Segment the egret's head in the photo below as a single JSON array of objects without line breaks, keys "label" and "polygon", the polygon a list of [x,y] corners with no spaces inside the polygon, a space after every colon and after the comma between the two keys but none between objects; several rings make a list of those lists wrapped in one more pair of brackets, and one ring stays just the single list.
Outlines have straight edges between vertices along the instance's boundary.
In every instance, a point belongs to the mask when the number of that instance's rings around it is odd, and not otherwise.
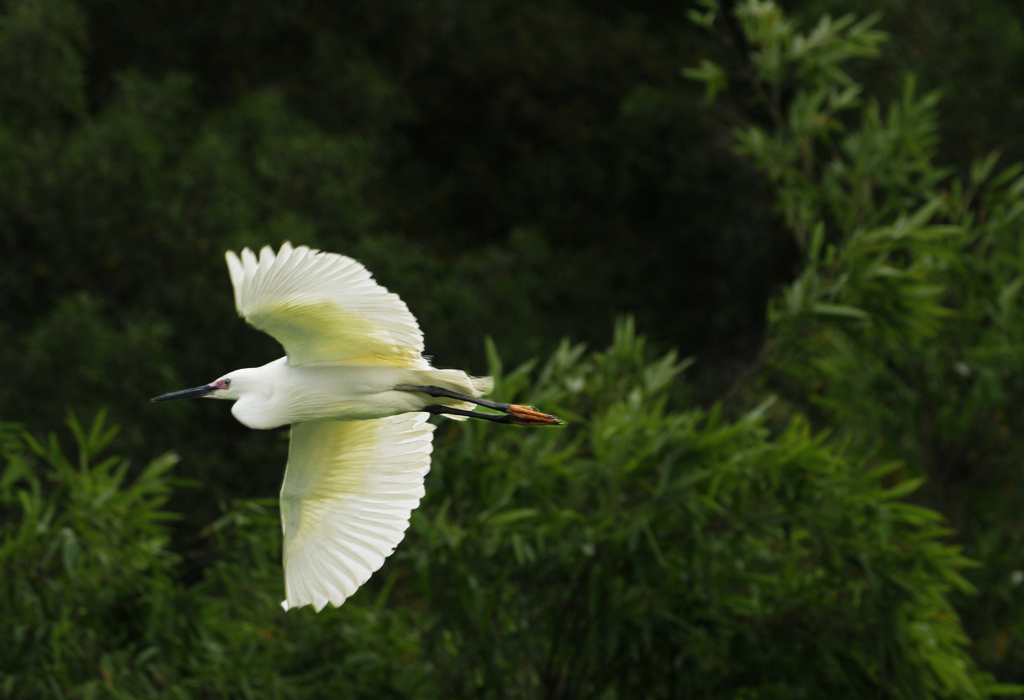
[{"label": "egret's head", "polygon": [[240,397],[245,385],[244,377],[240,376],[241,371],[234,371],[209,384],[189,389],[182,390],[155,397],[150,401],[157,402],[185,398],[197,398],[202,397],[235,400]]}]

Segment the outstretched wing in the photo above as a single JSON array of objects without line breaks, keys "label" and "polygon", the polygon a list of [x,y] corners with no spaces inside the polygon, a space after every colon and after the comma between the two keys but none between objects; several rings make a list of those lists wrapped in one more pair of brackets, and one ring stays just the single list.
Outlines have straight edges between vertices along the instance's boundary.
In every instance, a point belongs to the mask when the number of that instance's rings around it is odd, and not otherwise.
[{"label": "outstretched wing", "polygon": [[304,246],[294,248],[286,242],[276,256],[269,246],[262,249],[259,258],[247,247],[239,256],[228,250],[226,257],[239,314],[255,327],[270,334],[284,346],[290,364],[295,366],[315,363],[354,360],[400,364],[416,361],[423,351],[423,337],[416,320],[400,298],[375,282],[364,266],[349,257],[312,250]]},{"label": "outstretched wing", "polygon": [[281,511],[284,534],[285,609],[312,604],[318,612],[329,602],[338,607],[370,578],[403,538],[411,514],[424,494],[423,480],[429,469],[433,427],[423,413],[408,413],[376,420],[308,422],[293,425],[288,463],[281,494]]}]

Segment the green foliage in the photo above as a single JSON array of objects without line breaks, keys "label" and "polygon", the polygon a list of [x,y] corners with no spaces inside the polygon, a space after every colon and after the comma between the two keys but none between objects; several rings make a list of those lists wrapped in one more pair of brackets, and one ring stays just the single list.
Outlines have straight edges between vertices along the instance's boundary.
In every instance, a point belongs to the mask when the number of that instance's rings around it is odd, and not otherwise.
[{"label": "green foliage", "polygon": [[[757,342],[766,290],[785,271],[786,239],[769,221],[765,196],[752,206],[734,207],[727,191],[749,188],[752,170],[731,154],[696,99],[675,89],[676,50],[659,28],[569,5],[425,1],[384,7],[377,3],[238,6],[48,0],[0,2],[0,159],[0,361],[2,418],[57,427],[69,405],[86,414],[105,406],[123,429],[123,448],[135,460],[191,442],[198,456],[181,464],[187,476],[207,478],[211,491],[179,505],[195,528],[215,516],[218,498],[269,493],[277,482],[282,447],[265,439],[252,449],[224,437],[241,433],[228,414],[210,411],[208,433],[190,429],[204,408],[140,409],[148,397],[273,359],[281,348],[236,322],[222,251],[292,241],[352,255],[411,304],[438,364],[482,371],[481,336],[501,337],[507,355],[519,361],[550,351],[563,336],[604,344],[617,314],[634,311],[643,329],[660,329],[657,342],[716,348],[712,358],[743,355]],[[240,479],[232,464],[253,463],[253,472]],[[769,222],[769,235],[749,233]]]},{"label": "green foliage", "polygon": [[[808,23],[763,0],[684,7],[667,3],[419,2],[156,4],[86,0],[11,0],[0,5],[0,407],[43,433],[73,408],[82,416],[108,405],[129,461],[104,456],[115,434],[102,415],[88,428],[69,419],[72,447],[0,423],[0,694],[13,697],[446,697],[971,698],[1018,691],[991,678],[1024,682],[1024,534],[1020,513],[1024,328],[1020,318],[1023,166],[998,167],[997,154],[966,163],[1003,139],[1020,155],[1018,76],[1007,68],[1024,48],[1019,21],[995,0],[968,14],[945,0],[922,7],[884,1],[890,50],[878,16],[818,17],[815,0],[800,3]],[[147,397],[276,357],[276,344],[241,327],[233,312],[221,251],[291,239],[354,255],[411,304],[441,365],[484,365],[477,338],[490,332],[514,360],[545,354],[559,336],[603,341],[615,315],[633,309],[655,345],[700,352],[687,382],[676,354],[651,360],[628,322],[603,354],[565,343],[543,364],[503,373],[492,347],[498,396],[532,401],[571,420],[568,430],[532,432],[458,423],[439,431],[427,496],[402,547],[341,611],[282,613],[277,506],[244,497],[276,491],[287,445],[280,435],[244,432],[221,406],[181,405],[145,409]],[[736,380],[738,358],[755,353],[767,292],[799,254],[797,277],[769,304],[767,336],[756,365],[736,381],[726,405],[695,408],[689,400]],[[672,82],[682,62],[734,127],[732,142],[698,97]],[[177,473],[204,479],[202,491],[170,479],[169,445],[189,452]],[[700,36],[708,28],[733,48],[718,54]],[[949,74],[946,104],[930,90]],[[921,54],[938,41],[952,58]]]},{"label": "green foliage", "polygon": [[523,367],[502,379],[498,391],[578,418],[567,432],[498,433],[478,425],[453,426],[434,464],[427,502],[415,515],[409,543],[395,556],[419,565],[420,586],[435,612],[426,639],[430,653],[443,653],[450,697],[505,696],[511,683],[516,696],[705,697],[981,697],[991,688],[973,669],[962,647],[966,641],[945,594],[971,588],[957,572],[968,562],[954,548],[936,540],[947,532],[935,512],[896,501],[917,485],[908,481],[891,488],[894,465],[869,470],[796,419],[775,435],[764,427],[765,405],[730,422],[719,411],[670,409],[665,394],[681,367],[673,355],[644,363],[642,345],[625,323],[608,352],[588,356],[566,344],[546,363],[532,386]]},{"label": "green foliage", "polygon": [[650,361],[630,322],[623,322],[610,349],[595,354],[565,343],[535,374],[527,364],[501,377],[500,360],[491,349],[499,394],[552,408],[574,420],[567,430],[502,430],[488,424],[449,424],[439,435],[425,501],[414,515],[409,537],[368,585],[336,612],[282,612],[279,525],[273,502],[239,502],[201,536],[218,556],[193,586],[175,577],[164,521],[171,455],[154,461],[131,483],[123,460],[98,456],[114,435],[100,416],[88,430],[71,420],[79,456],[68,459],[54,438],[42,444],[13,426],[4,426],[5,463],[0,504],[5,577],[0,648],[5,692],[14,696],[121,697],[381,697],[791,697],[982,698],[998,687],[973,667],[949,593],[972,590],[959,572],[971,563],[943,539],[948,532],[936,512],[901,501],[919,482],[898,480],[892,464],[870,469],[797,418],[777,433],[766,428],[767,404],[730,421],[719,408],[679,410],[667,397],[685,364],[672,354]]},{"label": "green foliage", "polygon": [[[411,670],[390,669],[391,678],[366,656],[375,643],[399,655],[410,645],[390,632],[393,622],[375,625],[372,610],[356,610],[342,627],[327,617],[310,631],[304,621],[289,620],[265,588],[280,590],[282,573],[276,555],[279,546],[277,510],[257,502],[241,504],[204,534],[224,547],[223,555],[196,587],[185,587],[178,575],[179,556],[170,552],[165,502],[176,483],[167,477],[178,458],[170,453],[149,463],[133,481],[127,478],[129,464],[121,458],[101,456],[117,432],[100,415],[86,428],[73,417],[68,420],[77,454],[68,456],[55,436],[41,443],[12,423],[0,425],[0,443],[5,461],[0,477],[0,565],[4,572],[0,602],[0,687],[5,696],[22,698],[239,697],[332,697],[359,689],[363,697],[378,697],[374,689],[404,687],[412,697]],[[367,628],[376,635],[370,644],[361,636]]]},{"label": "green foliage", "polygon": [[[979,154],[995,149],[1003,150],[1013,160],[1024,158],[1024,144],[1018,126],[1024,113],[1024,101],[1017,96],[1021,94],[1021,58],[1024,53],[1024,26],[1018,7],[998,0],[979,0],[969,6],[955,0],[935,0],[925,3],[900,0],[843,0],[843,11],[860,14],[881,13],[892,40],[877,61],[850,68],[869,93],[896,95],[899,91],[903,77],[909,70],[917,75],[922,85],[940,89],[946,97],[938,119],[943,136],[940,160],[964,168]],[[811,22],[823,13],[836,12],[836,4],[830,0],[804,0],[786,7]]]},{"label": "green foliage", "polygon": [[[1024,359],[1018,299],[1021,282],[1020,194],[1024,189],[1021,164],[996,172],[997,153],[976,161],[962,178],[936,165],[937,95],[917,96],[910,78],[900,98],[888,106],[856,100],[861,88],[843,72],[800,77],[800,59],[784,53],[779,72],[754,71],[773,117],[767,125],[751,125],[737,131],[740,150],[756,161],[777,188],[780,212],[807,254],[801,275],[769,309],[770,338],[759,369],[760,388],[781,392],[796,409],[809,412],[822,424],[832,426],[860,452],[905,460],[911,470],[930,478],[922,499],[950,515],[969,554],[984,565],[970,576],[983,593],[979,602],[962,601],[979,658],[1011,679],[1024,680],[1024,661],[1017,640],[1024,636],[1018,573],[1024,566],[1018,498],[1024,445],[1017,407]],[[776,11],[771,29],[740,23],[756,54],[771,35],[793,44],[802,35]],[[864,40],[853,22],[834,24],[825,45],[839,46]],[[736,8],[740,17],[764,4],[751,2]]]},{"label": "green foliage", "polygon": [[0,425],[0,437],[5,463],[0,482],[0,531],[2,535],[0,566],[4,572],[0,611],[4,629],[0,642],[3,694],[12,697],[92,697],[106,683],[121,684],[158,651],[161,640],[175,632],[164,625],[182,602],[172,585],[175,557],[167,551],[168,537],[162,522],[170,516],[162,508],[172,488],[166,475],[178,460],[170,454],[153,461],[131,482],[126,477],[129,463],[117,457],[98,458],[117,433],[99,415],[89,428],[69,419],[78,455],[68,458],[54,435],[42,444],[12,424]]}]

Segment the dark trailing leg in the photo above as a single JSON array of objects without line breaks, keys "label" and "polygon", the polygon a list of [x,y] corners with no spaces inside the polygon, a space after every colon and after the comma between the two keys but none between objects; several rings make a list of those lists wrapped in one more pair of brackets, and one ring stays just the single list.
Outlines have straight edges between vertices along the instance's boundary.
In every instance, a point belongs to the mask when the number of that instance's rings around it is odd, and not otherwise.
[{"label": "dark trailing leg", "polygon": [[500,423],[535,426],[554,425],[564,425],[564,422],[555,416],[543,413],[532,407],[523,405],[500,403],[461,394],[441,387],[429,386],[397,385],[396,390],[425,394],[437,398],[447,398],[471,403],[502,412],[504,415],[499,416],[473,411],[469,411],[437,405],[426,406],[423,410],[432,413],[456,415],[482,419]]},{"label": "dark trailing leg", "polygon": [[449,398],[472,403],[495,410],[505,411],[509,408],[510,404],[499,403],[484,399],[469,396],[450,390],[434,386],[398,385],[394,387],[397,390],[425,394],[432,397],[439,398]]},{"label": "dark trailing leg", "polygon": [[483,419],[498,423],[508,424],[512,423],[511,416],[507,414],[495,414],[471,411],[438,405],[430,405],[421,409],[425,412],[442,415],[452,415]]}]

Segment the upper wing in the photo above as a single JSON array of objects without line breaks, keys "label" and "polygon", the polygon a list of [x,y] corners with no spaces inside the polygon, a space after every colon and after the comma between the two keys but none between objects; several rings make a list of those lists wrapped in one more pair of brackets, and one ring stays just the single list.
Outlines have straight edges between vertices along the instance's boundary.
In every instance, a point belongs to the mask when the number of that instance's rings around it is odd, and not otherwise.
[{"label": "upper wing", "polygon": [[329,602],[338,607],[378,569],[403,538],[411,513],[424,494],[423,480],[429,468],[433,427],[424,413],[408,413],[376,420],[314,422],[293,424],[288,464],[281,493],[286,599],[281,605],[286,609],[312,604],[319,611]]},{"label": "upper wing", "polygon": [[364,266],[348,257],[312,250],[304,246],[294,248],[286,242],[276,256],[268,245],[261,250],[259,260],[248,247],[241,252],[241,259],[229,250],[226,257],[239,314],[255,327],[270,334],[284,346],[290,364],[295,365],[358,359],[399,364],[415,361],[423,351],[423,336],[414,317],[400,298],[375,282]]}]

